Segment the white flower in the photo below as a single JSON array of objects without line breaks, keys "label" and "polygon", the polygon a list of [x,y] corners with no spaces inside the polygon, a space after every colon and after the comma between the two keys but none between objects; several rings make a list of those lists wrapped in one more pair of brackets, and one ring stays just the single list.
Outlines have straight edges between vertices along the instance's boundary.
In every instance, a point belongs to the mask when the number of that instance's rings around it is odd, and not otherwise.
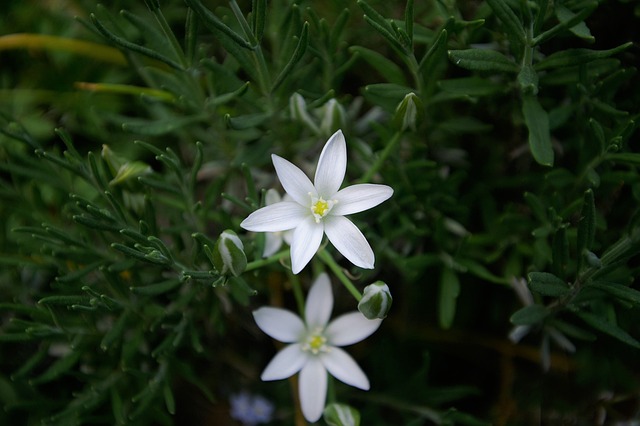
[{"label": "white flower", "polygon": [[[290,245],[291,243],[293,231],[289,230],[288,231],[270,232],[265,234],[265,246],[263,252],[263,257],[268,257],[276,253],[281,248],[283,241]],[[277,190],[273,189],[268,189],[265,195],[265,205],[270,205],[283,201]],[[291,197],[285,194],[284,201],[292,201]]]},{"label": "white flower", "polygon": [[240,226],[247,230],[257,232],[274,232],[294,230],[291,246],[291,260],[293,274],[299,273],[318,250],[325,233],[337,250],[356,266],[369,269],[373,269],[375,258],[372,249],[364,236],[356,226],[344,216],[372,208],[386,200],[393,194],[393,189],[386,185],[368,184],[357,184],[339,190],[345,176],[347,161],[346,143],[342,133],[339,129],[329,139],[322,151],[317,166],[313,184],[299,168],[288,161],[276,155],[272,155],[272,160],[281,184],[293,201],[283,201],[263,207],[249,215]]},{"label": "white flower", "polygon": [[314,282],[307,297],[304,321],[292,312],[282,309],[270,307],[263,307],[253,312],[254,318],[259,328],[271,337],[282,342],[289,344],[277,353],[262,373],[261,379],[266,381],[285,379],[299,372],[299,394],[302,411],[307,421],[314,422],[320,418],[325,405],[327,385],[327,371],[336,378],[349,385],[365,390],[369,389],[369,380],[351,356],[338,347],[354,344],[364,339],[376,331],[381,323],[380,319],[368,320],[358,311],[345,314],[328,323],[333,306],[333,297],[329,276],[323,273]]}]

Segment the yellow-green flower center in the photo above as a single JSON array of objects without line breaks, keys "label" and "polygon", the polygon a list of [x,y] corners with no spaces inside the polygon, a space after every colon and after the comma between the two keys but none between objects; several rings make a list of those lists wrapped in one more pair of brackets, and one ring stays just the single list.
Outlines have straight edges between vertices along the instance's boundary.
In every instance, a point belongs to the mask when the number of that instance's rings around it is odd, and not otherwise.
[{"label": "yellow-green flower center", "polygon": [[326,344],[327,339],[321,334],[320,329],[308,336],[302,347],[303,351],[308,351],[315,355],[321,352],[328,352],[329,349]]},{"label": "yellow-green flower center", "polygon": [[326,201],[321,198],[312,206],[312,210],[314,214],[318,215],[323,216],[327,213],[329,209],[329,205]]},{"label": "yellow-green flower center", "polygon": [[322,198],[311,197],[311,204],[310,208],[313,215],[315,219],[316,223],[319,223],[321,219],[327,215],[338,200],[326,200]]}]

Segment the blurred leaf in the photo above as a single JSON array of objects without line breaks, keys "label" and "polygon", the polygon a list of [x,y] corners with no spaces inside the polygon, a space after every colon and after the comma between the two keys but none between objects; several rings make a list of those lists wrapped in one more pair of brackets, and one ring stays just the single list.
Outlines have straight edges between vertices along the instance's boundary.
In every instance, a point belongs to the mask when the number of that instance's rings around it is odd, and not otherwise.
[{"label": "blurred leaf", "polygon": [[439,290],[439,296],[438,313],[439,323],[442,328],[446,329],[450,328],[453,323],[455,316],[457,301],[460,291],[460,284],[457,275],[449,267],[444,267],[441,276]]},{"label": "blurred leaf", "polygon": [[622,342],[635,348],[640,350],[640,342],[639,342],[625,331],[602,317],[592,313],[584,311],[576,310],[574,314],[596,330],[609,335],[617,339]]},{"label": "blurred leaf", "polygon": [[28,49],[61,50],[88,57],[97,60],[118,65],[127,65],[126,59],[119,50],[108,46],[87,41],[61,37],[53,35],[21,33],[19,34],[9,34],[0,36],[0,51],[10,49],[23,48]]},{"label": "blurred leaf", "polygon": [[593,281],[588,283],[586,287],[591,288],[596,288],[605,292],[615,297],[632,303],[640,306],[640,291],[636,290],[625,285],[613,282],[601,281]]},{"label": "blurred leaf", "polygon": [[[595,40],[585,22],[582,20],[586,18],[581,16],[578,19],[582,21],[569,28],[572,33],[577,36],[591,42]],[[556,4],[555,9],[556,15],[561,23],[566,23],[571,22],[576,19],[577,15],[573,12],[561,4]],[[581,7],[588,9],[591,8],[589,15],[597,6],[597,2],[594,2],[590,5]]]},{"label": "blurred leaf", "polygon": [[511,316],[510,320],[512,324],[517,325],[535,325],[540,323],[546,318],[550,315],[549,310],[544,306],[537,304],[532,304],[524,307],[517,311]]},{"label": "blurred leaf", "polygon": [[449,50],[449,59],[455,64],[466,69],[478,71],[496,71],[516,73],[520,70],[517,64],[498,51],[485,49],[468,49],[464,50]]},{"label": "blurred leaf", "polygon": [[68,353],[51,364],[48,369],[44,371],[41,375],[29,381],[31,384],[36,385],[51,382],[69,371],[80,359],[83,353],[80,349],[72,349],[70,348]]},{"label": "blurred leaf", "polygon": [[407,84],[403,69],[399,67],[396,63],[390,60],[383,55],[373,50],[358,46],[351,46],[349,50],[364,60],[377,71],[378,71],[385,80],[390,83],[399,85],[406,86]]},{"label": "blurred leaf", "polygon": [[577,253],[581,256],[584,251],[592,249],[595,233],[595,226],[596,216],[594,196],[593,191],[590,189],[584,192],[583,204],[581,212],[581,216],[578,223],[577,246]]},{"label": "blurred leaf", "polygon": [[534,159],[540,164],[546,166],[552,166],[554,162],[554,153],[551,144],[549,129],[549,122],[547,113],[542,107],[535,96],[525,95],[523,98],[522,111],[529,133],[529,146]]},{"label": "blurred leaf", "polygon": [[487,0],[487,2],[495,14],[502,23],[507,34],[523,45],[525,41],[525,33],[523,23],[513,11],[505,0]]},{"label": "blurred leaf", "polygon": [[271,92],[275,91],[285,79],[292,71],[293,69],[302,58],[306,51],[308,43],[308,39],[309,25],[307,21],[303,25],[301,33],[298,39],[298,42],[294,51],[291,57],[278,76],[273,83],[271,88]]},{"label": "blurred leaf", "polygon": [[395,84],[385,83],[375,84],[367,85],[364,90],[364,96],[374,103],[382,106],[386,109],[391,112],[395,111],[396,107],[405,97],[405,96],[414,90],[408,87]]},{"label": "blurred leaf", "polygon": [[629,42],[612,49],[608,50],[571,49],[563,50],[552,54],[534,65],[534,70],[539,71],[555,68],[560,68],[578,65],[609,57],[621,52],[633,45]]},{"label": "blurred leaf", "polygon": [[530,289],[535,292],[544,296],[561,297],[569,293],[570,289],[569,285],[563,280],[552,274],[544,272],[532,272],[528,274],[528,284]]}]

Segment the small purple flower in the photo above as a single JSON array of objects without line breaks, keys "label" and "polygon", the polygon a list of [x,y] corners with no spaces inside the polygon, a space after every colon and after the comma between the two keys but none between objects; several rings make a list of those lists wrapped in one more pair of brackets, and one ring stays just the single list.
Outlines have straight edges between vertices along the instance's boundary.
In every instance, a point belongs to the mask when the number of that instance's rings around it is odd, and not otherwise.
[{"label": "small purple flower", "polygon": [[246,426],[253,426],[262,423],[267,423],[271,421],[273,415],[274,407],[270,401],[260,395],[254,395],[242,390],[242,392],[231,395],[230,400],[231,409],[230,412],[231,417],[241,422]]}]

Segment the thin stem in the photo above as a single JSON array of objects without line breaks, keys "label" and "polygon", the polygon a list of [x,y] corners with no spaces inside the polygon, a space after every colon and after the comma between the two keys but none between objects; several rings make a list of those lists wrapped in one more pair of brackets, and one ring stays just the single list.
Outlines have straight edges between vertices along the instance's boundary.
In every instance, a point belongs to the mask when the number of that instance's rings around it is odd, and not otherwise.
[{"label": "thin stem", "polygon": [[322,248],[317,252],[320,258],[334,273],[346,288],[354,297],[358,302],[362,299],[362,295],[359,291],[343,271],[341,267],[338,265],[329,252]]},{"label": "thin stem", "polygon": [[269,257],[262,259],[255,260],[248,263],[245,272],[247,272],[261,267],[270,264],[274,263],[279,261],[289,254],[289,249],[285,249]]},{"label": "thin stem", "polygon": [[396,132],[391,140],[377,158],[373,164],[360,180],[361,183],[365,183],[369,182],[375,173],[379,170],[383,163],[389,156],[391,152],[396,146],[400,140],[401,135],[400,131]]},{"label": "thin stem", "polygon": [[292,282],[292,287],[298,310],[301,317],[304,318],[305,306],[304,296],[302,292],[301,285],[298,277],[289,271],[289,277],[291,284]]},{"label": "thin stem", "polygon": [[155,7],[152,11],[163,32],[168,39],[172,48],[172,49],[179,60],[181,65],[185,68],[188,66],[188,62],[186,58],[183,50],[175,35],[171,29],[165,17],[159,8],[155,9]]}]

